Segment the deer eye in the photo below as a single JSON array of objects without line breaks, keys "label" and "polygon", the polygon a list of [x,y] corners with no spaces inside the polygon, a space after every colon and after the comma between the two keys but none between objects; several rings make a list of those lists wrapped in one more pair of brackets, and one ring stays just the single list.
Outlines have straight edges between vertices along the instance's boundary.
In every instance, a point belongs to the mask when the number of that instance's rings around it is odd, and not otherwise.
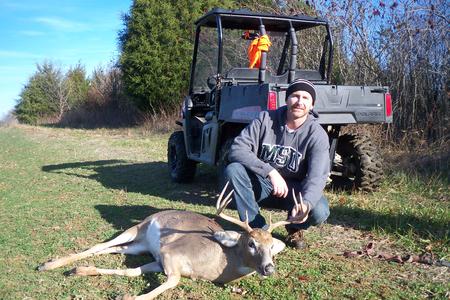
[{"label": "deer eye", "polygon": [[255,249],[256,247],[255,243],[253,241],[249,241],[248,246],[251,248]]}]

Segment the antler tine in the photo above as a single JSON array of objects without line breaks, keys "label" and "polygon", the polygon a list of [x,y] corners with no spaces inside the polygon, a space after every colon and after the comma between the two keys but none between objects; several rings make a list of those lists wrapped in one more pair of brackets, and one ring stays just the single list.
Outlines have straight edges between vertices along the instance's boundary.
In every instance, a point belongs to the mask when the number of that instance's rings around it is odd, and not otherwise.
[{"label": "antler tine", "polygon": [[[305,222],[309,213],[309,206],[308,208],[305,212],[301,211],[301,215],[296,216],[292,217],[285,221],[281,221],[277,222],[274,224],[272,224],[271,217],[270,218],[269,224],[269,228],[266,230],[271,233],[275,228],[282,226],[288,225],[293,223],[295,224],[299,224]],[[293,198],[296,207],[300,207],[300,209],[303,209],[303,201],[301,193],[299,193],[300,204],[297,200],[294,189],[292,189]]]},{"label": "antler tine", "polygon": [[219,197],[216,203],[216,209],[219,210],[221,206],[222,203],[221,203],[223,195],[224,195],[225,191],[226,191],[229,184],[229,181],[227,181],[219,196]]},{"label": "antler tine", "polygon": [[303,199],[301,192],[298,193],[300,202],[298,202],[296,197],[295,196],[295,192],[293,188],[292,190],[293,194],[293,198],[295,202],[296,207],[299,207],[300,209],[300,213],[297,213],[297,215],[288,219],[291,223],[295,223],[297,224],[305,222],[307,218],[310,211],[310,207],[308,205],[306,211],[303,211],[304,202]]},{"label": "antler tine", "polygon": [[247,210],[245,211],[246,221],[244,223],[246,228],[251,230],[248,231],[250,231],[254,230],[250,227],[249,223],[248,212]]},{"label": "antler tine", "polygon": [[[293,187],[292,189],[293,199],[295,203],[296,206],[300,205],[299,204],[295,195],[295,191]],[[303,204],[302,196],[300,192],[299,194],[300,198],[300,203]]]},{"label": "antler tine", "polygon": [[272,223],[272,217],[270,213],[269,215],[269,226],[267,230],[270,233],[276,228],[280,226],[290,224],[290,222],[286,221],[281,221],[274,223]]},{"label": "antler tine", "polygon": [[296,206],[300,206],[298,205],[300,204],[302,208],[304,204],[303,198],[301,192],[299,192],[299,197],[300,203],[298,202],[296,196],[295,198],[295,193],[294,189],[292,189],[294,202],[295,202]]},{"label": "antler tine", "polygon": [[275,223],[272,223],[270,219],[268,230],[267,228],[267,231],[270,233],[276,228],[281,226],[291,224],[291,222],[289,221],[279,221]]},{"label": "antler tine", "polygon": [[226,199],[222,200],[221,199],[223,195],[220,196],[216,204],[217,212],[217,214],[220,214],[226,207],[231,201],[232,199],[231,197],[234,192],[234,190],[231,190],[225,198]]},{"label": "antler tine", "polygon": [[245,231],[250,232],[253,230],[249,225],[248,220],[248,214],[246,210],[246,221],[244,222],[237,219],[233,217],[231,217],[223,213],[223,211],[226,207],[231,201],[231,197],[234,191],[233,189],[229,194],[228,194],[224,200],[222,200],[224,194],[228,186],[229,182],[227,182],[218,199],[216,203],[217,215],[223,219],[237,225],[245,230]]}]

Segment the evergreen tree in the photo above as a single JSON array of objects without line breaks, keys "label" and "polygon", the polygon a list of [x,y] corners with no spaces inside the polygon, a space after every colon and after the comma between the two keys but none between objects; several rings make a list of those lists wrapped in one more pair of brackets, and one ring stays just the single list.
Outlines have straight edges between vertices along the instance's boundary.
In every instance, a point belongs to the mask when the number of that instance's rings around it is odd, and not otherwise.
[{"label": "evergreen tree", "polygon": [[79,64],[74,67],[69,69],[65,75],[62,71],[61,68],[50,62],[46,61],[41,64],[37,64],[37,69],[22,90],[15,108],[15,114],[18,120],[23,123],[36,124],[45,119],[51,119],[60,120],[65,112],[85,102],[88,96],[89,84],[84,67]]},{"label": "evergreen tree", "polygon": [[37,64],[37,70],[31,77],[22,90],[15,108],[15,114],[20,122],[31,124],[37,124],[40,119],[49,117],[53,117],[57,115],[59,111],[59,104],[57,100],[57,95],[65,92],[62,89],[63,75],[60,69],[50,62],[45,62],[41,64]]},{"label": "evergreen tree", "polygon": [[134,0],[130,12],[123,17],[125,28],[119,35],[119,43],[122,51],[120,61],[125,87],[127,92],[141,109],[149,109],[152,113],[175,108],[180,104],[182,97],[187,91],[194,38],[194,21],[210,9],[218,6],[226,8],[231,6],[232,0],[219,1],[215,0],[189,1],[185,0],[176,1],[146,0]]},{"label": "evergreen tree", "polygon": [[89,89],[90,83],[86,75],[85,67],[78,63],[76,66],[69,69],[66,74],[64,79],[68,87],[68,93],[67,106],[68,104],[67,111],[85,102],[87,98]]}]

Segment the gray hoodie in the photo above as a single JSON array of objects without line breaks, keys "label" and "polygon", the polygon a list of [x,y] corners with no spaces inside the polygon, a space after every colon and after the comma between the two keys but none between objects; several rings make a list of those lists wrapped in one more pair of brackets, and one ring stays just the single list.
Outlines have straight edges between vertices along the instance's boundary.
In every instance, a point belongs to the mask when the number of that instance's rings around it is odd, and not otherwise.
[{"label": "gray hoodie", "polygon": [[264,111],[246,127],[234,141],[228,157],[231,162],[238,162],[256,174],[267,177],[269,172],[275,169],[286,179],[296,179],[299,183],[294,185],[296,193],[301,192],[304,200],[312,209],[321,197],[329,174],[330,163],[329,156],[329,142],[327,134],[313,115],[309,114],[306,121],[295,131],[289,132],[286,127],[286,119],[287,107],[283,106],[274,111]]}]

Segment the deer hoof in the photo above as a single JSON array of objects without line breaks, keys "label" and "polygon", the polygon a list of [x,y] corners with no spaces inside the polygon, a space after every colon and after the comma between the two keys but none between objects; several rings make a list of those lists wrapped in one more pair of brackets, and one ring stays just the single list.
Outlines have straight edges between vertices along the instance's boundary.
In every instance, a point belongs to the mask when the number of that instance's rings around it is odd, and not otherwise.
[{"label": "deer hoof", "polygon": [[42,264],[37,267],[37,271],[42,272],[42,271],[46,271],[48,269],[45,268],[45,264]]},{"label": "deer hoof", "polygon": [[87,276],[92,276],[99,275],[99,274],[96,269],[96,267],[90,266],[85,267],[81,266],[83,267],[77,267],[73,269],[70,271],[70,275]]},{"label": "deer hoof", "polygon": [[41,272],[42,271],[46,271],[56,268],[53,265],[53,261],[49,261],[47,262],[42,264],[37,267],[37,270]]}]

